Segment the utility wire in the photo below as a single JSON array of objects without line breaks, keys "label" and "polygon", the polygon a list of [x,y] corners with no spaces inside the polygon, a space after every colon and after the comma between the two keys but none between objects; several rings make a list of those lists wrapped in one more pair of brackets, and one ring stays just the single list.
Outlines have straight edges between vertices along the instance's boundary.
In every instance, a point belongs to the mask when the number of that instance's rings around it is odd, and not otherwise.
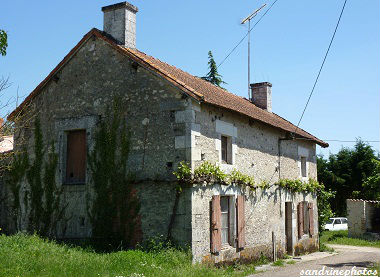
[{"label": "utility wire", "polygon": [[347,0],[345,0],[339,17],[334,31],[333,35],[331,39],[327,50],[320,68],[318,73],[311,91],[305,106],[301,116],[296,127],[295,132],[295,134],[298,129],[300,124],[306,110],[311,98],[316,86],[320,76],[322,70],[329,52],[339,25],[341,19],[346,5]]},{"label": "utility wire", "polygon": [[259,23],[262,19],[269,11],[274,5],[278,0],[275,0],[270,6],[263,14],[259,19],[247,33],[237,44],[228,54],[217,66],[218,69],[228,58],[236,49],[244,40],[255,26]]}]

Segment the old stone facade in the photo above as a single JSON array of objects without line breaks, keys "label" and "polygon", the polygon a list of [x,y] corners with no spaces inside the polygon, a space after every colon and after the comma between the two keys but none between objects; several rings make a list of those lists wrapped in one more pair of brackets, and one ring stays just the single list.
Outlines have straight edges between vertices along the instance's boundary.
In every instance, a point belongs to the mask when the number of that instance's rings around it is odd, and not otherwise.
[{"label": "old stone facade", "polygon": [[[300,129],[294,135],[290,132],[295,126],[272,113],[270,109],[259,108],[248,101],[221,90],[207,99],[196,82],[208,88],[204,92],[219,88],[133,49],[124,48],[106,34],[93,28],[11,116],[11,118],[22,112],[25,118],[39,116],[45,141],[54,141],[59,160],[56,182],[64,188],[64,200],[68,205],[66,211],[68,221],[61,236],[68,238],[85,238],[91,236],[91,227],[86,210],[86,193],[92,184],[88,165],[83,183],[69,184],[65,181],[68,133],[73,130],[85,130],[87,152],[94,148],[94,134],[98,123],[105,115],[106,108],[118,96],[124,104],[125,115],[131,132],[131,149],[127,167],[138,176],[136,187],[141,205],[140,215],[143,239],[167,235],[176,195],[176,180],[173,172],[181,161],[189,162],[192,171],[205,161],[217,164],[227,173],[235,169],[253,177],[259,183],[264,181],[272,185],[268,190],[244,191],[239,185],[197,184],[185,189],[180,196],[172,233],[173,239],[183,246],[191,246],[194,262],[218,262],[240,258],[248,260],[265,255],[270,257],[312,251],[318,248],[318,214],[315,194],[291,193],[272,184],[283,178],[307,180],[311,178],[316,179],[316,143],[328,145]],[[228,240],[216,254],[210,248],[212,233],[210,206],[214,196],[221,196],[228,205]],[[16,122],[15,148],[32,148],[33,134],[22,122]],[[217,93],[221,93],[220,98],[233,97],[249,108],[245,112],[214,104],[219,99]],[[303,222],[300,231],[297,207],[306,202],[308,222]],[[237,197],[242,195],[244,200],[240,221],[235,221],[235,205]],[[244,237],[244,247],[237,247],[235,239],[237,235],[236,226],[244,221],[243,229],[239,230],[240,244]],[[269,106],[271,101],[269,93],[265,101]],[[107,28],[114,30],[107,22]],[[269,86],[262,91],[270,91]],[[123,3],[116,7],[125,7]]]}]

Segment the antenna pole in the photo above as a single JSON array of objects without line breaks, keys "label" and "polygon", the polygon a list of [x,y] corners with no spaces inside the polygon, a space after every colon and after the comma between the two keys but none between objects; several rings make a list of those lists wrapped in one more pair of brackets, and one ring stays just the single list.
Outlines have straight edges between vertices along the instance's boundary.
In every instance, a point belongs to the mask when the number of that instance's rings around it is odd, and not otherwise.
[{"label": "antenna pole", "polygon": [[251,14],[242,21],[241,24],[245,24],[248,20],[248,99],[251,100],[251,96],[250,81],[250,33],[251,29],[250,24],[251,20],[255,17],[260,10],[266,6],[266,4],[265,4],[261,6],[261,7],[257,9]]},{"label": "antenna pole", "polygon": [[250,25],[251,19],[249,19],[248,22],[248,99],[251,100],[251,96],[250,83]]}]

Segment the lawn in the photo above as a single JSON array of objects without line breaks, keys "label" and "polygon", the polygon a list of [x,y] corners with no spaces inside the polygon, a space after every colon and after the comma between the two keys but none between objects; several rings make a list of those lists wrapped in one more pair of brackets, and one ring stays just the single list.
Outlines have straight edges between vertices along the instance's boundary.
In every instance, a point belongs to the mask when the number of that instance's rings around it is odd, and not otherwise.
[{"label": "lawn", "polygon": [[64,245],[42,239],[37,236],[31,236],[20,234],[10,236],[0,235],[0,276],[47,276],[51,277],[58,276],[84,276],[88,277],[93,276],[135,276],[133,277],[144,276],[245,276],[254,273],[254,265],[237,265],[229,267],[219,268],[202,265],[193,265],[191,262],[191,254],[185,251],[181,251],[173,248],[157,251],[149,251],[135,250],[121,251],[109,253],[97,253],[90,249],[86,249]]},{"label": "lawn", "polygon": [[376,247],[380,248],[380,242],[379,240],[375,241],[362,238],[349,238],[348,235],[348,231],[324,231],[321,236],[320,239],[321,244],[340,244],[344,245],[363,246]]}]

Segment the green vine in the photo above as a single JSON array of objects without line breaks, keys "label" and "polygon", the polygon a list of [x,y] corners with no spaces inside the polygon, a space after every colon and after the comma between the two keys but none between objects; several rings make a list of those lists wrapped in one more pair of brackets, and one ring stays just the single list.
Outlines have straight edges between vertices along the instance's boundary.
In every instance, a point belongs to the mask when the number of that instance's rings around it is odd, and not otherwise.
[{"label": "green vine", "polygon": [[[33,155],[34,158],[31,163],[26,149],[17,154],[14,154],[8,173],[7,183],[12,196],[12,209],[13,219],[16,230],[20,231],[22,227],[19,223],[21,218],[25,218],[27,223],[26,229],[31,233],[35,232],[42,236],[50,237],[54,236],[57,224],[62,218],[66,207],[62,207],[61,200],[62,189],[57,186],[56,181],[56,177],[58,162],[58,157],[55,151],[54,143],[50,143],[50,150],[48,154],[45,153],[43,138],[40,121],[38,117],[34,120],[34,134]],[[43,158],[47,155],[47,159]]]},{"label": "green vine", "polygon": [[[177,177],[177,180],[181,183],[188,183],[192,184],[197,183],[201,183],[212,184],[217,183],[225,185],[235,184],[243,187],[247,187],[251,190],[256,190],[258,187],[264,190],[269,188],[270,186],[269,182],[264,180],[259,183],[256,183],[253,177],[245,174],[235,169],[229,174],[224,173],[220,168],[220,167],[215,164],[206,161],[198,167],[194,169],[194,173],[192,173],[189,165],[185,162],[181,162],[176,171],[172,173]],[[313,179],[311,179],[307,182],[296,179],[294,180],[286,179],[282,179],[274,185],[284,188],[294,192],[318,192],[324,189],[324,186]]]},{"label": "green vine", "polygon": [[134,175],[128,171],[127,164],[130,146],[130,133],[127,128],[121,101],[115,99],[111,107],[108,107],[106,114],[99,123],[98,127],[95,133],[95,144],[93,149],[88,156],[88,161],[91,174],[93,189],[93,195],[88,194],[88,212],[92,227],[92,235],[93,239],[104,241],[106,240],[104,244],[129,247],[134,245],[139,238],[137,237],[140,225],[138,216],[140,207],[136,191],[134,187]]}]

